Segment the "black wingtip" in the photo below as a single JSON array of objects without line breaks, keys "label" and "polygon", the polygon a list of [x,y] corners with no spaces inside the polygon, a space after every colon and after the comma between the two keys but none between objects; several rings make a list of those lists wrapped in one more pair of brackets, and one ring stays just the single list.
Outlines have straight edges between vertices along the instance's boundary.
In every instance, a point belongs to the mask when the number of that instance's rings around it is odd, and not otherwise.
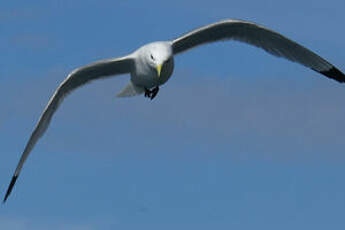
[{"label": "black wingtip", "polygon": [[15,184],[18,177],[18,176],[15,175],[13,176],[7,191],[5,197],[3,201],[4,204],[11,193],[12,190]]},{"label": "black wingtip", "polygon": [[332,68],[326,71],[319,71],[320,73],[324,75],[341,83],[345,83],[345,74],[343,73],[335,67],[333,66]]}]

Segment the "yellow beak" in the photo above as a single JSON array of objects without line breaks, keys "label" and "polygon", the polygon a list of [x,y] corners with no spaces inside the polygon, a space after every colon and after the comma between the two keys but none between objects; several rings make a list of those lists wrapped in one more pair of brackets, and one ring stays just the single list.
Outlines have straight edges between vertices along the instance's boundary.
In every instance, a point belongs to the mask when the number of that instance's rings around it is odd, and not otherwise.
[{"label": "yellow beak", "polygon": [[162,66],[162,64],[158,65],[157,65],[156,69],[157,71],[158,77],[160,77]]}]

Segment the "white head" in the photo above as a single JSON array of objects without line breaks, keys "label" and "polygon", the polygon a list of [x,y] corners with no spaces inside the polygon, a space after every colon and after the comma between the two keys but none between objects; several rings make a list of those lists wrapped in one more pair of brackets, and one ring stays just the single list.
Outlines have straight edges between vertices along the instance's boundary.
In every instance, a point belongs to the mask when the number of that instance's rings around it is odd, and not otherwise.
[{"label": "white head", "polygon": [[162,69],[163,68],[164,70],[165,65],[168,64],[173,61],[173,54],[171,44],[170,42],[154,42],[146,45],[142,47],[138,50],[139,54],[148,65],[157,71],[157,76],[160,77]]}]

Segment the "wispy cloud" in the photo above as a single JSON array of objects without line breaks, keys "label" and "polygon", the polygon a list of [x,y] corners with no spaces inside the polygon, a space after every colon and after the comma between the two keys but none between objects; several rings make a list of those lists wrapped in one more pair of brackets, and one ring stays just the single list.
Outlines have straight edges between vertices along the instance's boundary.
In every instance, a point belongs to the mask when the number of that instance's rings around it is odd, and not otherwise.
[{"label": "wispy cloud", "polygon": [[10,40],[10,45],[13,47],[19,47],[27,49],[29,48],[32,49],[40,49],[47,48],[49,45],[49,39],[43,35],[33,34],[20,34]]},{"label": "wispy cloud", "polygon": [[9,22],[17,20],[25,20],[37,18],[43,12],[41,12],[36,9],[23,8],[19,9],[10,9],[2,8],[0,11],[0,18],[1,22]]},{"label": "wispy cloud", "polygon": [[98,221],[93,222],[89,220],[87,221],[83,221],[79,223],[74,222],[74,223],[67,221],[60,221],[59,223],[59,218],[48,218],[50,219],[47,223],[47,220],[34,218],[30,218],[10,217],[0,216],[0,229],[23,230],[39,230],[44,229],[59,230],[86,230],[103,229],[105,228],[109,229],[109,225],[113,223],[113,221],[106,220]]}]

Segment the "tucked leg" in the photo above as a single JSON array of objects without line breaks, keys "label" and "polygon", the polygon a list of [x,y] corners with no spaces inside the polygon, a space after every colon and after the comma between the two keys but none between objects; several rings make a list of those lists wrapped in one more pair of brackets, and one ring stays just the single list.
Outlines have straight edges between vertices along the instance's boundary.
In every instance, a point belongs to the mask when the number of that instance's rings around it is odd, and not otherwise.
[{"label": "tucked leg", "polygon": [[159,89],[158,85],[157,87],[155,87],[151,92],[150,100],[151,98],[151,100],[155,98],[158,93]]},{"label": "tucked leg", "polygon": [[150,98],[151,100],[155,98],[158,93],[159,89],[159,87],[156,87],[151,90],[146,88],[145,87],[145,92],[144,96]]},{"label": "tucked leg", "polygon": [[147,97],[151,98],[152,91],[146,88],[145,87],[145,92],[144,96]]}]

